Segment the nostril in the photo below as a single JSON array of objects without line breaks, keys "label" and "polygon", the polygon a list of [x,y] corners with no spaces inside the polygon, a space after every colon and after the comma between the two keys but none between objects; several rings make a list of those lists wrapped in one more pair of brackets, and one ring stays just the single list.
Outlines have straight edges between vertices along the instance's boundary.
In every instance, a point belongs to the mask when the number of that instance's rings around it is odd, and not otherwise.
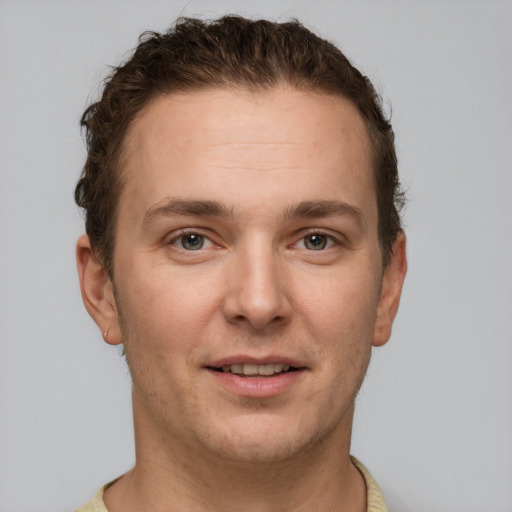
[{"label": "nostril", "polygon": [[233,285],[226,295],[223,301],[222,309],[226,319],[229,323],[241,325],[249,325],[258,331],[270,326],[276,327],[283,324],[289,318],[291,311],[290,303],[285,294],[279,292],[276,282],[270,283],[263,276],[262,281],[252,285],[240,286]]}]

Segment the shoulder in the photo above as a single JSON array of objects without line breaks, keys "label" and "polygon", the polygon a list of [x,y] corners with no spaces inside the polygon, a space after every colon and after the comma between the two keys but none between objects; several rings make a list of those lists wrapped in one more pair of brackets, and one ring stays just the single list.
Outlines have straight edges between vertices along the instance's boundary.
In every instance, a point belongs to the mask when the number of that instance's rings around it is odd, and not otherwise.
[{"label": "shoulder", "polygon": [[75,511],[76,512],[108,512],[103,501],[103,493],[106,486],[105,486],[100,489],[90,501]]},{"label": "shoulder", "polygon": [[350,456],[352,462],[362,475],[365,481],[367,492],[367,512],[389,512],[386,505],[380,488],[366,467],[358,460],[354,457]]}]

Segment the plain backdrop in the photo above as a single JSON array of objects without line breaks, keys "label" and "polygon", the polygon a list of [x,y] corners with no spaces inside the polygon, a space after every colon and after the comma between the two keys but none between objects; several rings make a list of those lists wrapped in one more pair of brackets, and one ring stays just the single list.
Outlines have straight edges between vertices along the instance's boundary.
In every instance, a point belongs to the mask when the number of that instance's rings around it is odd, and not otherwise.
[{"label": "plain backdrop", "polygon": [[410,199],[406,217],[410,266],[401,307],[390,344],[376,350],[358,402],[352,452],[372,470],[393,512],[512,512],[512,1],[242,1],[0,1],[0,512],[65,512],[83,504],[103,484],[127,470],[134,461],[129,374],[117,347],[107,346],[81,304],[74,260],[74,244],[84,225],[73,200],[73,190],[86,154],[78,125],[80,114],[96,93],[109,65],[119,64],[145,29],[164,30],[178,15],[213,17],[230,12],[282,20],[295,16],[317,32],[335,42],[377,85],[393,117],[402,177]]}]

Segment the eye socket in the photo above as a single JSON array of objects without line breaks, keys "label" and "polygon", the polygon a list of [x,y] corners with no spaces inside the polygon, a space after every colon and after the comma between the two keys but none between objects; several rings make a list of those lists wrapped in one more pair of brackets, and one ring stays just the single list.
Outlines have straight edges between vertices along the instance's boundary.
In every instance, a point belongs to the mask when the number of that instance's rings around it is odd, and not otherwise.
[{"label": "eye socket", "polygon": [[327,247],[330,240],[328,236],[318,233],[309,234],[303,238],[304,247],[309,250],[318,251],[324,250]]},{"label": "eye socket", "polygon": [[183,233],[170,241],[170,245],[174,245],[180,249],[183,249],[187,251],[196,251],[204,248],[213,243],[205,236],[195,232],[186,232],[188,233]]},{"label": "eye socket", "polygon": [[197,250],[201,249],[204,245],[204,236],[194,233],[190,233],[182,236],[180,240],[183,248],[189,250]]}]

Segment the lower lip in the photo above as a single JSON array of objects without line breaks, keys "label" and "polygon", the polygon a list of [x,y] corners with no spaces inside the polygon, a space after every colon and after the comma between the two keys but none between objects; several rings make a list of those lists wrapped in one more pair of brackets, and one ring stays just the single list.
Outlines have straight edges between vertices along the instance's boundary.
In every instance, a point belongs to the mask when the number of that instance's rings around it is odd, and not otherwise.
[{"label": "lower lip", "polygon": [[286,372],[270,377],[243,377],[227,372],[221,372],[209,369],[209,373],[220,383],[234,393],[247,398],[269,398],[277,396],[283,393],[292,387],[302,376],[305,370],[300,369],[294,371]]}]

